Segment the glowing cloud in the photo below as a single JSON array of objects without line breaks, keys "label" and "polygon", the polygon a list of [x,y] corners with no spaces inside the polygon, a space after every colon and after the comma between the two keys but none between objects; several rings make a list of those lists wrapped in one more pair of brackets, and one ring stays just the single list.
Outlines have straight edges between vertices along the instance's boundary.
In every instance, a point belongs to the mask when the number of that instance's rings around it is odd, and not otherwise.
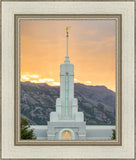
[{"label": "glowing cloud", "polygon": [[39,78],[39,75],[26,75],[32,78]]},{"label": "glowing cloud", "polygon": [[61,84],[58,82],[54,82],[53,85],[59,86]]},{"label": "glowing cloud", "polygon": [[49,82],[53,82],[55,80],[53,79],[39,79],[39,82],[42,83]]},{"label": "glowing cloud", "polygon": [[43,79],[39,79],[40,84],[41,83],[45,83],[46,81]]},{"label": "glowing cloud", "polygon": [[53,79],[42,79],[48,82],[53,82],[55,80]]},{"label": "glowing cloud", "polygon": [[34,83],[38,83],[38,81],[36,80],[31,80],[30,82]]},{"label": "glowing cloud", "polygon": [[91,84],[91,81],[85,81],[86,84]]},{"label": "glowing cloud", "polygon": [[74,78],[74,82],[78,83],[79,82],[80,82],[78,79]]},{"label": "glowing cloud", "polygon": [[25,75],[22,75],[21,78],[22,81],[25,81],[23,80],[28,81],[30,78]]},{"label": "glowing cloud", "polygon": [[22,82],[29,81],[32,83],[47,83],[49,85],[60,85],[59,82],[54,82],[54,79],[50,78],[43,78],[39,75],[28,74],[28,73],[25,75],[22,74],[21,79]]}]

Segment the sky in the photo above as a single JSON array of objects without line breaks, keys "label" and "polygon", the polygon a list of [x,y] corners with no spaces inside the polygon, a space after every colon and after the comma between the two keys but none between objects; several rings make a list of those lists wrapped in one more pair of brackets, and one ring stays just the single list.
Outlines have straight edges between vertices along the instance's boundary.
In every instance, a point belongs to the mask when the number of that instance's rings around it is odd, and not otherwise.
[{"label": "sky", "polygon": [[21,70],[21,81],[29,81],[32,83],[46,83],[53,86],[60,85],[60,64],[64,63],[65,58],[66,54],[66,26],[70,26],[69,33],[69,47],[68,45],[70,63],[74,64],[74,83],[81,83],[94,86],[99,85],[105,86],[111,90],[115,91],[115,63],[116,45],[115,38],[116,26],[114,20],[21,20],[20,25],[20,32]]}]

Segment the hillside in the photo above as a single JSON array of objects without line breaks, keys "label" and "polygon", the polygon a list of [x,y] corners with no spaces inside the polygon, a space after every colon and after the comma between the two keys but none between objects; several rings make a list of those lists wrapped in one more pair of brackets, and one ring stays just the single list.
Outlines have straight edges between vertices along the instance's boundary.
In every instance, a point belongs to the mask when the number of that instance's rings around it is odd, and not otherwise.
[{"label": "hillside", "polygon": [[[83,111],[84,113],[85,121],[89,124],[99,125],[103,124],[114,125],[115,123],[115,93],[104,86],[88,86],[83,84],[77,83],[75,85],[75,97],[78,98],[79,111]],[[30,124],[44,125],[48,123],[46,122],[49,121],[49,116],[50,112],[55,110],[55,106],[56,100],[59,96],[59,87],[55,86],[50,86],[45,83],[40,83],[36,84],[36,83],[25,82],[21,82],[21,118],[22,118],[26,117],[28,120]]]}]

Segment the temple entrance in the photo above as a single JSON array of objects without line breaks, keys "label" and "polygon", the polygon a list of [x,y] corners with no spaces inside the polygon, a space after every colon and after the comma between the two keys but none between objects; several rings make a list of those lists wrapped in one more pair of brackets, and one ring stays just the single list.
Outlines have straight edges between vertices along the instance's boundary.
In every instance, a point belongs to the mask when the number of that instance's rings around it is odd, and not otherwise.
[{"label": "temple entrance", "polygon": [[62,140],[71,140],[72,139],[72,135],[70,131],[64,130],[66,131],[62,132]]},{"label": "temple entrance", "polygon": [[75,138],[75,134],[73,130],[69,128],[64,128],[60,130],[58,134],[59,135],[55,135],[57,136],[56,139],[63,140],[74,140]]}]

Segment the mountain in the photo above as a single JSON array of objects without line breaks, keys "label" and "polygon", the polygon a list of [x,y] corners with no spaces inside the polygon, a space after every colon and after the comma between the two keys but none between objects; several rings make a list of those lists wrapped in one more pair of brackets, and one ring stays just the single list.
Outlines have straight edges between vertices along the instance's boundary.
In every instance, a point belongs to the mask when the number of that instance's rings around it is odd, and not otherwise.
[{"label": "mountain", "polygon": [[[85,120],[87,124],[98,125],[114,125],[115,123],[115,93],[104,86],[90,86],[79,83],[75,83],[74,86],[75,92],[75,96],[78,100],[79,111],[83,111],[84,113]],[[27,118],[30,124],[37,125],[46,125],[49,120],[49,115],[51,111],[55,111],[55,107],[56,99],[57,98],[59,97],[59,93],[60,87],[56,86],[50,86],[45,83],[39,83],[21,82],[21,118]]]}]

